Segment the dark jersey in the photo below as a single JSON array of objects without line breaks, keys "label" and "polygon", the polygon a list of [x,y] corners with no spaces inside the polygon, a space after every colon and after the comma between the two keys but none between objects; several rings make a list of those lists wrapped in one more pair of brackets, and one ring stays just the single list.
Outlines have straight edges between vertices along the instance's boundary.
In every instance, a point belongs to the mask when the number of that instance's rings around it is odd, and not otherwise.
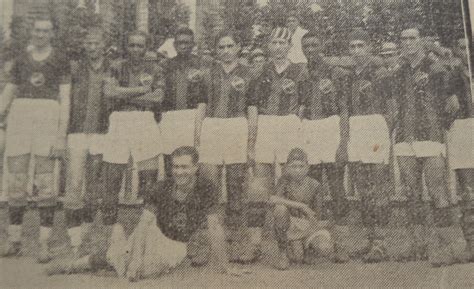
[{"label": "dark jersey", "polygon": [[429,141],[443,142],[443,130],[449,126],[447,117],[445,111],[446,100],[448,96],[448,75],[446,70],[441,63],[424,56],[413,65],[405,59],[401,58],[399,64],[395,67],[394,72],[393,96],[396,99],[399,113],[396,142]]},{"label": "dark jersey", "polygon": [[11,72],[11,82],[18,86],[19,92],[17,98],[50,99],[57,100],[59,96],[59,85],[70,83],[70,68],[69,61],[55,49],[53,49],[50,55],[44,61],[35,61],[29,52],[25,52],[22,54],[14,61]]},{"label": "dark jersey", "polygon": [[282,72],[278,73],[273,62],[266,63],[261,74],[251,85],[249,95],[251,96],[249,100],[249,105],[257,105],[260,114],[271,115],[278,115],[283,116],[291,114],[298,114],[299,108],[304,102],[303,96],[299,88],[300,83],[307,78],[307,74],[306,67],[301,64],[296,64],[290,63],[286,69]]},{"label": "dark jersey", "polygon": [[[323,200],[325,192],[323,186],[317,181],[307,176],[302,182],[301,184],[296,184],[291,181],[288,176],[282,176],[279,180],[276,188],[277,196],[293,201],[304,203],[307,205],[315,212],[318,219],[321,219]],[[290,214],[295,217],[304,217],[303,213],[298,210],[290,209]]]},{"label": "dark jersey", "polygon": [[205,75],[208,71],[208,66],[210,65],[210,61],[197,56],[192,55],[189,59],[183,59],[178,56],[164,62],[162,66],[165,80],[165,96],[162,105],[162,111],[180,110],[191,109],[195,109],[199,103],[207,103],[208,85],[206,82]]},{"label": "dark jersey", "polygon": [[300,83],[300,91],[304,98],[305,112],[305,117],[312,120],[321,119],[340,114],[345,109],[347,101],[343,92],[343,82],[348,76],[348,71],[341,68],[332,66],[324,60],[319,63],[308,63],[308,71],[309,77]]},{"label": "dark jersey", "polygon": [[363,65],[357,65],[354,61],[349,69],[348,88],[347,94],[348,96],[348,105],[350,115],[355,115],[386,114],[387,106],[387,100],[391,98],[391,94],[390,83],[387,70],[384,66],[383,60],[377,57],[369,57]]},{"label": "dark jersey", "polygon": [[[111,65],[110,74],[112,78],[116,80],[121,87],[137,87],[146,85],[147,82],[151,82],[151,86],[152,90],[163,88],[164,84],[161,68],[153,61],[144,61],[140,66],[132,66],[129,61],[117,61]],[[139,110],[151,110],[155,108],[141,102],[135,98],[130,98],[132,99],[118,100],[110,100],[111,110],[116,111]]]},{"label": "dark jersey", "polygon": [[108,126],[108,120],[106,107],[106,103],[104,95],[104,82],[109,76],[109,64],[105,59],[102,66],[96,70],[86,61],[73,62],[71,66],[72,91],[71,96],[71,105],[70,114],[69,133],[105,133]]},{"label": "dark jersey", "polygon": [[174,199],[173,194],[176,189],[175,183],[170,179],[158,183],[157,185],[146,192],[145,199],[145,203],[155,209],[157,219],[157,223],[164,235],[173,240],[183,242],[187,242],[195,231],[200,228],[205,228],[207,221],[207,215],[213,213],[218,203],[218,194],[211,182],[205,179],[198,179],[193,192],[189,194],[186,200],[181,202]]},{"label": "dark jersey", "polygon": [[209,81],[209,91],[207,111],[206,115],[209,117],[223,118],[240,117],[245,117],[246,113],[249,85],[251,78],[250,68],[239,63],[233,70],[228,73],[225,72],[221,64],[216,62],[211,67]]}]

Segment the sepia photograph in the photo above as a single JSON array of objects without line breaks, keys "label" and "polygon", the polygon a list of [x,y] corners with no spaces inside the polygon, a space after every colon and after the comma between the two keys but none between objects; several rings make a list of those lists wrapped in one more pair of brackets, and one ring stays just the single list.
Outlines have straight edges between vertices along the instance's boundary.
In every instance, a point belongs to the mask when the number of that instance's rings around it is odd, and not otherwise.
[{"label": "sepia photograph", "polygon": [[474,116],[473,55],[474,4],[473,0],[0,0],[0,288],[73,288],[474,288]]}]

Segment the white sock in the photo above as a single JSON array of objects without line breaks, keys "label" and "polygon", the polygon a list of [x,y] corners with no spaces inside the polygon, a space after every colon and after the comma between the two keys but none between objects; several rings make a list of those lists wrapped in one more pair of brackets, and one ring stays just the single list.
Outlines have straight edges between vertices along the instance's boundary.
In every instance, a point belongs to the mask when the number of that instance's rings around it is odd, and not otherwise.
[{"label": "white sock", "polygon": [[69,229],[68,230],[68,234],[70,238],[70,239],[71,247],[72,245],[74,251],[77,251],[78,247],[81,245],[82,241],[82,231],[80,226],[76,226],[78,227],[73,227]]},{"label": "white sock", "polygon": [[23,225],[9,225],[8,230],[8,240],[11,242],[21,242],[22,226]]},{"label": "white sock", "polygon": [[40,226],[40,232],[39,241],[42,245],[47,243],[49,239],[51,234],[52,229],[53,228]]},{"label": "white sock", "polygon": [[111,241],[111,242],[118,241],[126,240],[124,230],[121,224],[117,223],[112,226]]}]

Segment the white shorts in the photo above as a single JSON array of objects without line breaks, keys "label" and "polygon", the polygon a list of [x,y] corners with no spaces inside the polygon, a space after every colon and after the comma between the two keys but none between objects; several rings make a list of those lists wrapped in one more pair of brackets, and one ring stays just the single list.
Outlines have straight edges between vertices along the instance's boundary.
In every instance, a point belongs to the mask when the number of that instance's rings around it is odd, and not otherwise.
[{"label": "white shorts", "polygon": [[334,163],[336,160],[336,155],[340,142],[340,116],[330,116],[332,117],[318,120],[303,120],[302,127],[304,141],[304,145],[303,149],[307,152],[309,164],[316,165],[322,163]]},{"label": "white shorts", "polygon": [[462,119],[456,120],[448,133],[448,153],[449,161],[451,169],[461,169],[474,168],[474,118],[467,119]]},{"label": "white shorts", "polygon": [[194,146],[195,123],[196,115],[196,110],[178,110],[176,111],[170,111],[162,114],[162,118],[159,125],[160,127],[162,137],[163,153],[169,155],[176,149],[183,146]]},{"label": "white shorts", "polygon": [[205,118],[202,126],[199,153],[201,163],[218,165],[227,164],[239,164],[247,162],[248,132],[248,123],[246,118],[240,117],[242,118]]},{"label": "white shorts", "polygon": [[161,134],[160,129],[155,120],[153,112],[143,111],[121,111],[110,114],[110,121],[109,130],[105,137],[104,145],[103,160],[106,162],[118,164],[127,164],[131,155],[135,162],[151,159],[162,153]]},{"label": "white shorts", "polygon": [[258,126],[255,153],[256,162],[261,163],[285,163],[289,153],[294,148],[302,148],[304,144],[302,137],[302,123],[296,115],[279,116],[258,115]]},{"label": "white shorts", "polygon": [[69,134],[67,142],[68,142],[68,149],[76,151],[87,151],[91,155],[97,155],[102,154],[106,147],[105,140],[105,135],[101,134],[93,134],[77,133]]},{"label": "white shorts", "polygon": [[59,115],[59,104],[56,100],[40,99],[20,99],[13,100],[7,121],[6,143],[5,156],[17,156],[27,154],[31,154],[39,156],[49,156],[58,137]]},{"label": "white shorts", "polygon": [[406,142],[396,143],[394,146],[394,152],[395,156],[404,156],[425,157],[440,157],[438,156],[445,157],[446,155],[446,145],[438,142],[428,141],[417,141],[410,143]]},{"label": "white shorts", "polygon": [[362,116],[356,116],[350,117],[350,125],[348,149],[348,158],[350,162],[357,162],[379,164],[388,164],[390,156],[390,145],[391,147],[390,135],[385,118],[381,115],[366,115]]}]

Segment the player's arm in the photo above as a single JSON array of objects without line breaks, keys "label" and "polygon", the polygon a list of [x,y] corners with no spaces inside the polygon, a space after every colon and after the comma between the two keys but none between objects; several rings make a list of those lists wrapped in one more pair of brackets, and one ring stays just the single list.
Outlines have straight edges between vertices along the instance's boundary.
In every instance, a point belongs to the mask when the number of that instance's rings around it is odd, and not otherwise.
[{"label": "player's arm", "polygon": [[7,83],[4,89],[0,99],[0,123],[5,123],[7,113],[18,91],[18,86],[12,83]]},{"label": "player's arm", "polygon": [[337,104],[339,109],[340,121],[340,144],[338,150],[336,159],[343,162],[347,160],[347,149],[349,138],[349,105],[350,79],[349,73],[347,70],[340,68],[336,68],[333,72],[333,76],[337,81],[336,90],[338,95],[338,99]]},{"label": "player's arm", "polygon": [[128,99],[144,95],[144,94],[149,92],[152,88],[149,86],[125,87],[120,86],[116,78],[111,77],[106,80],[104,86],[104,94],[106,98],[113,99]]},{"label": "player's arm", "polygon": [[206,116],[207,105],[208,99],[208,83],[210,80],[204,77],[199,81],[199,85],[194,86],[192,93],[200,93],[196,96],[198,97],[198,104],[196,109],[195,128],[194,141],[195,139],[195,147],[199,147],[200,143],[201,130],[203,121]]}]

